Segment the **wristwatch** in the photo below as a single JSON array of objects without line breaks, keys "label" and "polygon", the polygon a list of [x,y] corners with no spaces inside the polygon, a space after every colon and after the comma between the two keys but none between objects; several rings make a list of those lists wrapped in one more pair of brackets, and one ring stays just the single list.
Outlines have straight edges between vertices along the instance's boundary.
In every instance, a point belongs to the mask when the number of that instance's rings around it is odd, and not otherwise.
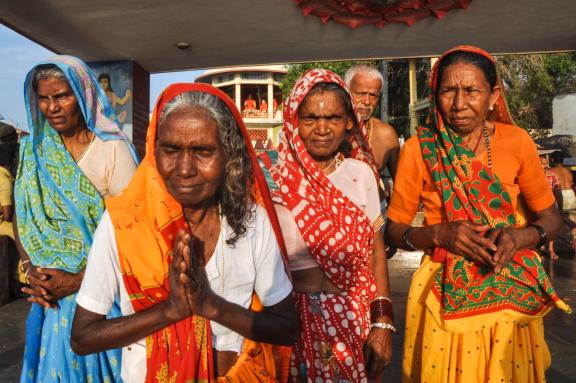
[{"label": "wristwatch", "polygon": [[539,241],[536,246],[537,249],[543,246],[547,243],[547,239],[548,235],[544,228],[541,226],[533,223],[526,225],[527,229],[529,227],[535,228],[538,232],[539,236]]}]

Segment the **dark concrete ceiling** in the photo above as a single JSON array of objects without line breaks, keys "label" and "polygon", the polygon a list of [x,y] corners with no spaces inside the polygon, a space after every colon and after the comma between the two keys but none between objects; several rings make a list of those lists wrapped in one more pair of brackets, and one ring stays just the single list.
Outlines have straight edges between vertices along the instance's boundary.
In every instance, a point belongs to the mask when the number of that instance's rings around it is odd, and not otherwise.
[{"label": "dark concrete ceiling", "polygon": [[[133,60],[150,72],[158,72],[238,65],[266,64],[359,58],[393,58],[434,56],[456,44],[471,44],[479,46],[493,53],[519,53],[576,50],[576,0],[473,0],[468,9],[451,11],[441,20],[431,18],[420,21],[411,26],[395,24],[379,29],[373,26],[361,27],[355,30],[333,22],[323,23],[314,16],[305,17],[292,0],[85,0],[2,0],[0,11],[1,22],[55,52],[76,55],[88,61]],[[183,51],[175,47],[177,42],[189,42],[191,47]]]}]

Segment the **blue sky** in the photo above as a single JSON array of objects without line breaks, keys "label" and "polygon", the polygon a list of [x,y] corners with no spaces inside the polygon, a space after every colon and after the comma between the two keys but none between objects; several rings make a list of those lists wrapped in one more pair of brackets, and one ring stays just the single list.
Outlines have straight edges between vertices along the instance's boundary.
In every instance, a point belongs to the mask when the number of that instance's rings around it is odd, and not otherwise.
[{"label": "blue sky", "polygon": [[[23,85],[26,74],[35,64],[54,55],[55,54],[0,24],[0,119],[12,120],[17,127],[27,130],[27,124],[23,96]],[[175,82],[191,82],[204,71],[185,71],[183,72],[176,72],[156,74],[151,75],[150,91],[151,108],[162,90],[168,85]]]}]

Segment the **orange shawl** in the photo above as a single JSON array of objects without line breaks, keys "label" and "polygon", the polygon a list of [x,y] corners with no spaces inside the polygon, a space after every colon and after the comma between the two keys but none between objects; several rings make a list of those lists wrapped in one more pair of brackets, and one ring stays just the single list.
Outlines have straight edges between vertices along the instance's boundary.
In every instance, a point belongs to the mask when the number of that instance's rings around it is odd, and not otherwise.
[{"label": "orange shawl", "polygon": [[[222,92],[211,86],[203,84],[173,84],[166,89],[157,100],[147,133],[146,155],[126,190],[119,196],[106,200],[106,206],[113,223],[124,282],[135,311],[141,311],[167,299],[169,292],[168,274],[174,238],[179,229],[185,227],[182,207],[168,192],[156,168],[155,145],[158,117],[165,104],[178,95],[187,92],[205,92],[214,95],[224,102],[233,113],[245,141],[253,169],[254,183],[253,198],[266,209],[284,257],[286,253],[278,222],[263,175],[260,170],[243,121],[233,102]],[[214,382],[210,328],[209,322],[202,317],[192,316],[148,336],[146,340],[147,366],[146,382]],[[258,343],[245,339],[242,354],[227,375],[227,381],[271,381],[286,380],[290,348]],[[262,306],[254,295],[252,309],[259,310]]]}]

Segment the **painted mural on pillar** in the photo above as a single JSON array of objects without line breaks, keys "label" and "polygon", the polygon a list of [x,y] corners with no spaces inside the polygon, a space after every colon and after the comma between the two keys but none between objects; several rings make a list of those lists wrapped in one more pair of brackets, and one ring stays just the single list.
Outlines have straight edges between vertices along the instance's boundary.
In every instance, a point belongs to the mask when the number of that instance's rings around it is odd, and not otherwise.
[{"label": "painted mural on pillar", "polygon": [[124,61],[120,62],[93,62],[88,64],[95,74],[100,84],[106,93],[115,111],[123,132],[132,140],[132,135],[133,121],[132,117],[133,109],[133,99],[132,95],[133,83],[133,70],[131,62]]}]

